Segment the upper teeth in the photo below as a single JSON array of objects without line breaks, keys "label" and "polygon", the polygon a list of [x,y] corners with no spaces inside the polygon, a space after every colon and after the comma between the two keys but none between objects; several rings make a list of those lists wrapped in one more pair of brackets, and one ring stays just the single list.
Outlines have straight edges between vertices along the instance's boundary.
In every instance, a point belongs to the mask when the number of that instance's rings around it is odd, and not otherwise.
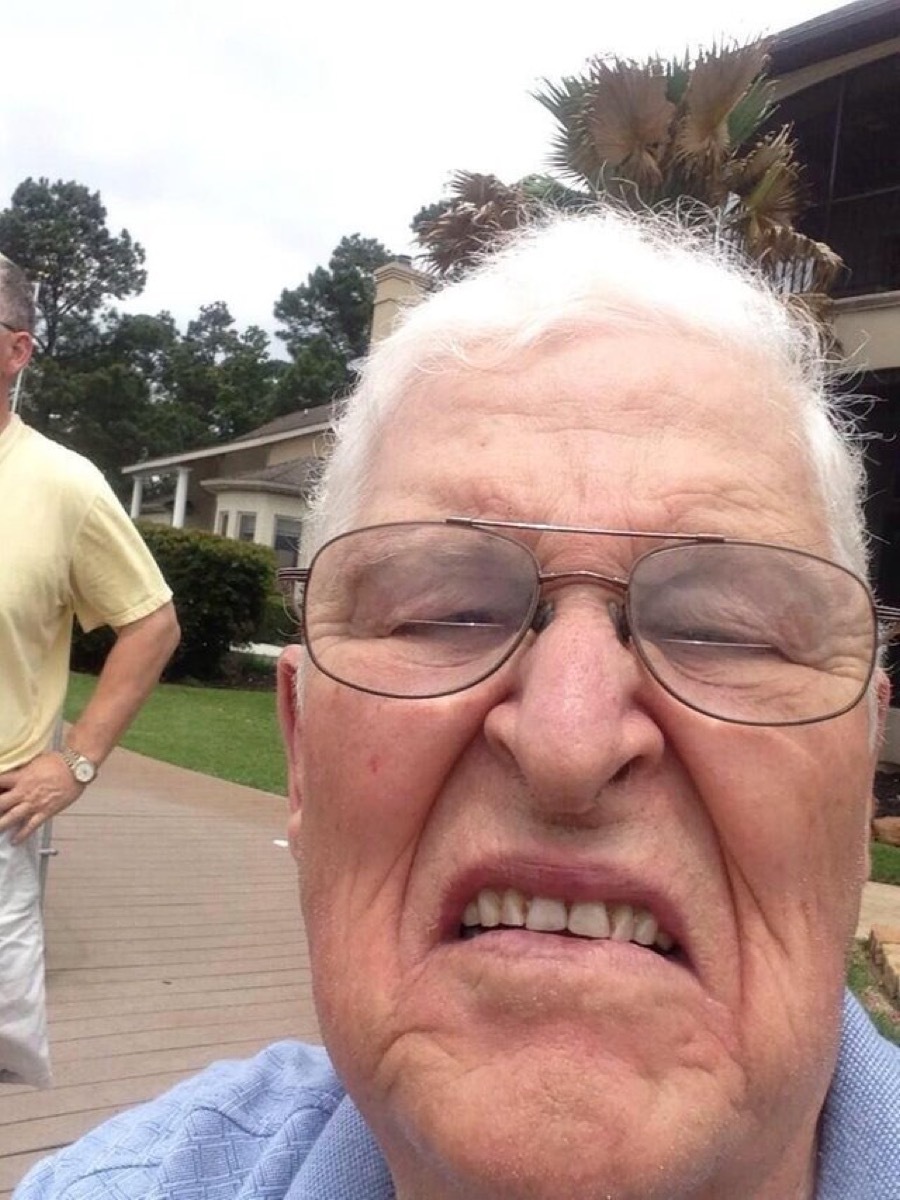
[{"label": "upper teeth", "polygon": [[535,931],[550,932],[566,931],[586,938],[632,941],[645,946],[655,945],[665,952],[674,946],[673,939],[661,928],[649,910],[627,904],[606,904],[601,901],[566,903],[558,899],[539,897],[528,898],[514,888],[501,892],[485,888],[466,907],[461,921],[464,927],[494,928],[499,926],[522,927]]}]

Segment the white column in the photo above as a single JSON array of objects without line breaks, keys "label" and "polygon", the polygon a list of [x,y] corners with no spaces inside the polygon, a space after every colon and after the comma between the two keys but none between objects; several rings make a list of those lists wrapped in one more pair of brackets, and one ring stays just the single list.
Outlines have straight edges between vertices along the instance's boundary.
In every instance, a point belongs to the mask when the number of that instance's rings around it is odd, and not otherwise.
[{"label": "white column", "polygon": [[188,488],[188,480],[191,468],[179,466],[178,471],[172,522],[174,528],[183,528],[185,519]]},{"label": "white column", "polygon": [[135,475],[133,479],[132,493],[130,511],[130,516],[134,520],[140,517],[142,500],[143,482],[143,477]]}]

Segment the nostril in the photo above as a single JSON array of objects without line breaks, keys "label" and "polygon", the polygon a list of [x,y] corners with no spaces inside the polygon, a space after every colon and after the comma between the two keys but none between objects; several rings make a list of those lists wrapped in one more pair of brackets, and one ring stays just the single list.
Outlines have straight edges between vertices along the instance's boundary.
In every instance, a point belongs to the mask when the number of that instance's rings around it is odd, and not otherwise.
[{"label": "nostril", "polygon": [[616,785],[625,783],[632,773],[633,768],[633,764],[630,760],[620,768],[610,777],[609,784]]}]

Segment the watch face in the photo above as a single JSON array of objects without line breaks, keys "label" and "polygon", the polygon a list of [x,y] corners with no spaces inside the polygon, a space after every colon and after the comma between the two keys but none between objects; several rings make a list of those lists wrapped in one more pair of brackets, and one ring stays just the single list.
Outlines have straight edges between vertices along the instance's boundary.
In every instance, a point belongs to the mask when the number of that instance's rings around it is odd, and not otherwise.
[{"label": "watch face", "polygon": [[75,778],[79,783],[86,784],[91,782],[95,776],[95,768],[89,761],[82,759],[75,764],[73,768],[73,774]]}]

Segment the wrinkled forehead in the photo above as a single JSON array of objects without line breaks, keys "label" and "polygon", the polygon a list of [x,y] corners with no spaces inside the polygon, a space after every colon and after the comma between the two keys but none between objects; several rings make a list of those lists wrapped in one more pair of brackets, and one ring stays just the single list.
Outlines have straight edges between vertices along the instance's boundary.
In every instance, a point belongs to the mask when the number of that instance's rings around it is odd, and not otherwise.
[{"label": "wrinkled forehead", "polygon": [[[408,377],[390,415],[407,425],[427,419],[426,409],[452,410],[454,393],[459,399],[458,410],[460,425],[480,416],[491,418],[544,409],[549,424],[557,412],[566,421],[574,406],[580,407],[583,420],[599,429],[631,428],[637,433],[698,419],[704,422],[710,438],[743,443],[754,428],[757,434],[771,434],[778,445],[801,442],[801,403],[780,365],[751,345],[740,346],[694,333],[648,327],[609,329],[602,326],[568,335],[556,334],[527,347],[502,349],[490,343],[470,347],[458,357],[433,358]],[[449,423],[452,411],[444,411],[443,421]]]},{"label": "wrinkled forehead", "polygon": [[[675,488],[689,505],[694,486],[708,508],[733,496],[752,513],[754,489],[765,492],[766,505],[793,513],[799,505],[820,511],[815,523],[825,523],[825,510],[811,465],[797,398],[775,368],[750,349],[742,352],[694,337],[647,331],[556,339],[498,363],[487,348],[464,363],[449,361],[422,374],[409,386],[376,439],[367,506],[382,515],[385,503],[407,488],[414,508],[415,493],[427,493],[432,483],[452,478],[456,505],[503,487],[528,494],[536,478],[550,474],[556,502],[593,488],[600,502],[606,481],[646,498]],[[604,524],[609,518],[600,510],[590,517]],[[548,516],[544,510],[527,513],[536,520]],[[560,521],[572,520],[562,507],[557,511]],[[548,502],[535,487],[535,502]],[[752,537],[754,529],[734,530]]]}]

